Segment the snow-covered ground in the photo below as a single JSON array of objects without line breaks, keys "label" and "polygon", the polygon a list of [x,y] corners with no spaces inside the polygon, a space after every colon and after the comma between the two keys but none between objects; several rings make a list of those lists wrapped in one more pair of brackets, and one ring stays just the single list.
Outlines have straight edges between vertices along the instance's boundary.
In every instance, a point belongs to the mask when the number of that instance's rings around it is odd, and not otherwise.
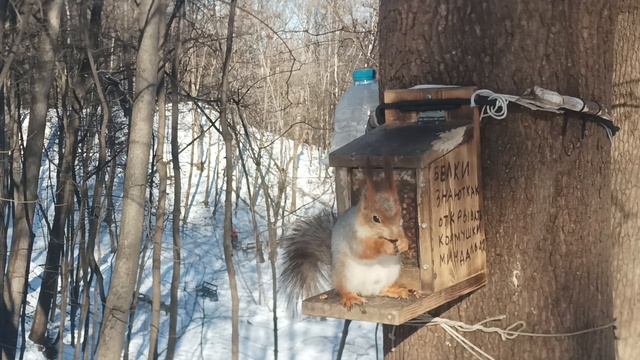
[{"label": "snow-covered ground", "polygon": [[[207,185],[207,170],[201,171],[193,168],[191,193],[187,203],[190,208],[188,222],[182,226],[182,265],[178,333],[180,337],[176,354],[176,359],[229,359],[231,351],[231,302],[228,279],[222,252],[223,194],[217,211],[213,215],[213,206],[205,207],[204,202]],[[237,251],[234,256],[240,299],[240,359],[272,359],[274,348],[271,269],[268,261],[260,265],[264,292],[259,291],[254,251]],[[339,320],[293,316],[286,307],[287,299],[278,297],[278,358],[283,359],[335,359],[343,323]],[[322,153],[317,149],[303,145],[299,151],[297,211],[286,218],[290,221],[333,204],[333,182],[330,174],[321,163]],[[376,359],[377,353],[381,359],[382,329],[376,330],[375,324],[352,322],[343,359]],[[46,226],[39,215],[32,259],[27,309],[27,331],[30,326],[39,289],[40,275],[46,254],[47,237],[42,229]],[[129,351],[129,359],[139,359],[147,357],[151,305],[141,302],[137,309]],[[55,185],[55,142],[51,135],[47,147],[49,155],[43,159],[40,197],[51,219],[54,211],[51,188]],[[246,244],[255,242],[248,202],[247,185],[243,183],[240,190],[241,198],[234,213],[234,223],[238,230],[240,243]],[[218,184],[210,185],[210,204],[214,203],[214,191],[222,192],[221,187],[224,155],[216,157],[216,153],[222,148],[219,138],[212,129],[211,147],[207,136],[203,140],[202,155],[204,160],[211,156],[211,183],[215,179],[213,168],[218,169]],[[162,301],[169,305],[172,254],[171,223],[169,217],[165,231],[162,262]],[[109,252],[109,234],[103,223],[100,241],[100,253],[96,254],[106,280],[110,277],[114,258]],[[182,148],[192,140],[192,113],[186,105],[181,111],[181,130],[179,136]],[[278,139],[268,149],[278,164],[292,155],[293,143],[285,139]],[[145,270],[140,286],[140,293],[151,295],[151,248],[142,253],[145,257]],[[195,290],[204,280],[218,286],[219,301],[214,301],[198,296]],[[180,154],[184,205],[191,158],[190,148]],[[258,200],[257,215],[261,238],[266,247],[267,238],[264,203],[262,199]],[[166,347],[169,320],[167,314],[162,313],[159,351],[163,357]],[[25,359],[39,359],[44,357],[28,339]],[[115,200],[118,209],[121,205],[123,173],[116,178]],[[264,137],[262,143],[268,143],[275,137],[253,131],[255,138]],[[168,216],[172,205],[173,182],[169,179]],[[276,192],[275,173],[271,165],[270,187]],[[71,340],[68,318],[64,340],[69,345]],[[65,358],[73,358],[73,347],[66,345]],[[251,161],[247,161],[249,172],[256,173]],[[195,143],[196,159],[200,147]],[[57,328],[57,320],[50,327]],[[168,145],[165,153],[170,158]],[[242,173],[238,163],[237,174]],[[213,164],[217,158],[219,165]]]}]

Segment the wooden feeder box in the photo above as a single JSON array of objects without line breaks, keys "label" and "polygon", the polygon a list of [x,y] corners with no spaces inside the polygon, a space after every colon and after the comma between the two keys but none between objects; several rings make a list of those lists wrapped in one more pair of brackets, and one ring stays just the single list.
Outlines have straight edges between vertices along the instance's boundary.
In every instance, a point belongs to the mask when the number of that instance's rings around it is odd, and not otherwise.
[{"label": "wooden feeder box", "polygon": [[[358,202],[363,184],[363,170],[368,158],[374,168],[374,181],[382,181],[384,158],[391,158],[394,176],[402,205],[404,230],[410,242],[409,250],[403,254],[400,284],[421,291],[423,296],[419,298],[395,299],[379,296],[366,298],[368,302],[349,311],[341,305],[338,294],[333,290],[303,300],[302,310],[305,315],[359,320],[398,325],[486,285],[486,245],[481,211],[480,152],[480,116],[478,110],[465,104],[444,110],[412,112],[389,109],[385,110],[386,123],[329,154],[330,165],[336,168],[336,193],[338,212],[342,213]],[[384,91],[384,104],[422,100],[433,101],[439,99],[469,99],[476,89],[472,87],[449,87]]]}]

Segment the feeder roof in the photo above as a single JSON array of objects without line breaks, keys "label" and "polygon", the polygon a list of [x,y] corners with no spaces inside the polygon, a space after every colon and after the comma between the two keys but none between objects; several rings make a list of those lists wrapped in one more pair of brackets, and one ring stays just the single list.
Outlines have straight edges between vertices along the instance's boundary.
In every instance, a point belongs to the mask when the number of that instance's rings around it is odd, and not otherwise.
[{"label": "feeder roof", "polygon": [[384,158],[391,157],[392,163],[395,168],[421,168],[444,155],[461,143],[468,140],[472,135],[472,127],[465,125],[455,127],[443,121],[426,121],[401,124],[391,126],[385,125],[371,131],[332,152],[329,157],[330,165],[334,167],[364,167],[368,157],[374,167],[382,167],[384,163]]}]

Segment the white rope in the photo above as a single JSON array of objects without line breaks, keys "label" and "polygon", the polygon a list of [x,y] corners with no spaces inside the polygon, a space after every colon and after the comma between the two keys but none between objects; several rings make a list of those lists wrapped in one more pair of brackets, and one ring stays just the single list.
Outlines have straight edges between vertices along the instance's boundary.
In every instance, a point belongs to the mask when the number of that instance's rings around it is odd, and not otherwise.
[{"label": "white rope", "polygon": [[482,360],[486,359],[489,360],[494,360],[496,359],[482,350],[477,346],[454,330],[453,328],[448,325],[444,324],[439,325],[448,333],[476,358]]},{"label": "white rope", "polygon": [[517,96],[502,94],[497,94],[490,90],[486,89],[481,89],[474,92],[471,96],[470,102],[471,102],[470,106],[473,107],[478,106],[475,102],[475,98],[479,95],[488,97],[489,100],[494,100],[497,102],[493,105],[487,105],[482,107],[481,118],[488,116],[492,117],[499,120],[506,118],[507,114],[507,109],[509,101],[515,101],[519,98]]},{"label": "white rope", "polygon": [[[458,321],[425,315],[410,321],[406,324],[411,325],[439,326],[451,336],[476,358],[482,360],[496,360],[486,352],[459,333],[464,332],[480,331],[486,333],[496,333],[501,336],[502,341],[512,340],[519,336],[542,337],[570,337],[602,330],[614,327],[617,324],[615,320],[607,324],[591,328],[573,332],[561,333],[535,333],[522,331],[527,324],[523,321],[517,321],[505,328],[501,328],[496,326],[486,326],[491,322],[504,320],[507,316],[501,315],[489,318],[475,324],[468,324]],[[394,346],[395,335],[393,330],[392,335],[392,346]]]},{"label": "white rope", "polygon": [[[589,111],[585,111],[584,101],[580,99],[561,95],[552,91],[537,87],[527,90],[526,94],[522,96],[517,96],[505,94],[499,94],[487,89],[481,89],[476,91],[471,95],[470,102],[471,107],[479,106],[475,101],[476,96],[484,96],[491,100],[495,100],[495,104],[482,106],[480,117],[481,119],[488,116],[501,120],[506,118],[508,109],[508,102],[514,102],[531,110],[538,111],[544,111],[556,113],[564,113],[562,107],[578,112],[583,112],[589,115]],[[609,128],[602,123],[598,123],[605,131],[611,144],[613,135]],[[606,119],[610,118],[608,114],[601,107],[595,115]]]}]

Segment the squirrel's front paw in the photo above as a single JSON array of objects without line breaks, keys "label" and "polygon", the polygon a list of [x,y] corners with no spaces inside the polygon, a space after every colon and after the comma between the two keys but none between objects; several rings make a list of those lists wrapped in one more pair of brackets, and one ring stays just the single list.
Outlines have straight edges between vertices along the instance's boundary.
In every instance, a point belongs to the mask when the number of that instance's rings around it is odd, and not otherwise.
[{"label": "squirrel's front paw", "polygon": [[407,299],[412,292],[412,290],[405,287],[400,286],[395,284],[385,289],[381,292],[381,295],[389,297],[396,298]]},{"label": "squirrel's front paw", "polygon": [[341,304],[350,311],[352,309],[353,305],[364,304],[366,301],[366,299],[354,293],[345,293],[341,294]]}]

